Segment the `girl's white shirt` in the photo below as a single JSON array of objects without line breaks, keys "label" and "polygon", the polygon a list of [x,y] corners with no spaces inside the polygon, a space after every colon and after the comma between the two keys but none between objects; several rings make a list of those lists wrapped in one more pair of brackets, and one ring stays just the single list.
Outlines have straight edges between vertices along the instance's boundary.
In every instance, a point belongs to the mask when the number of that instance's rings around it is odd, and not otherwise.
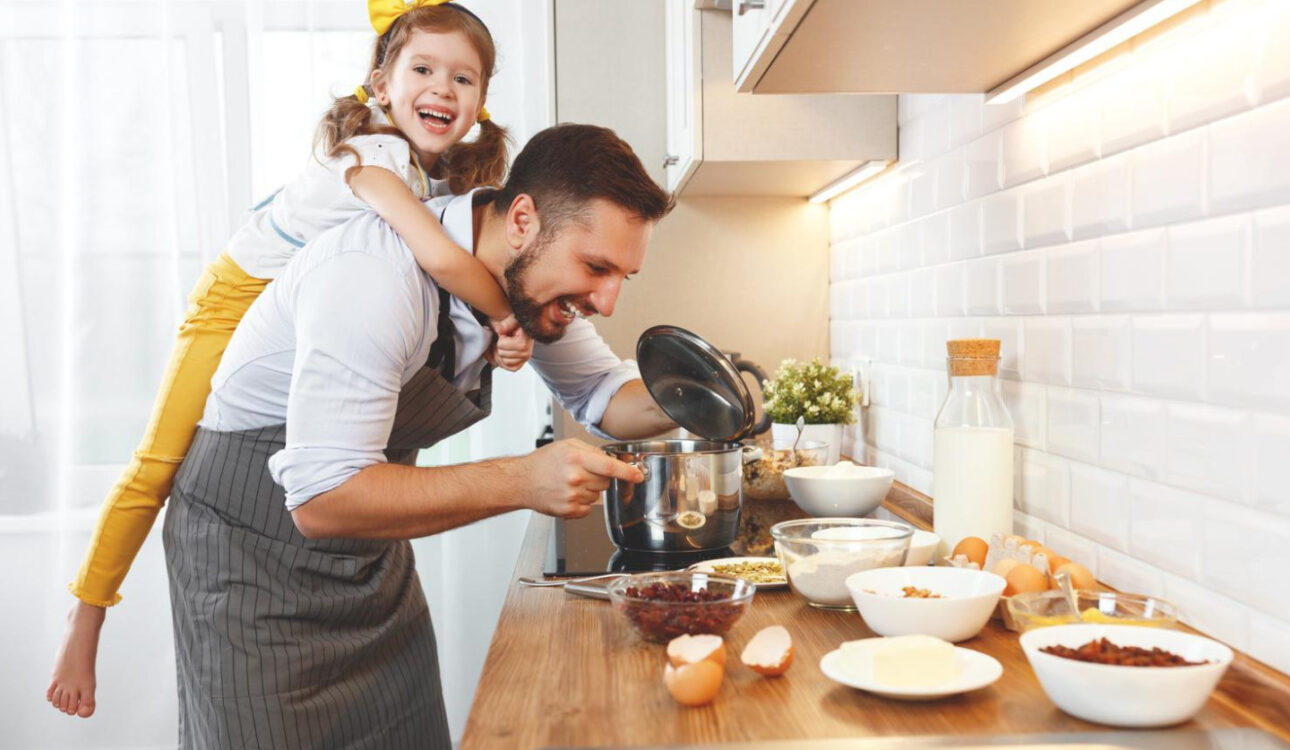
[{"label": "girl's white shirt", "polygon": [[[355,136],[344,142],[359,154],[341,153],[334,157],[317,154],[310,158],[303,171],[281,189],[269,204],[251,212],[247,220],[233,235],[226,251],[244,272],[255,278],[274,279],[299,248],[281,237],[274,226],[304,244],[323,232],[369,210],[369,206],[353,194],[345,178],[346,170],[359,165],[385,168],[397,175],[418,199],[447,195],[447,181],[430,180],[413,161],[408,143],[401,136],[382,134]],[[373,123],[389,126],[390,122],[379,108],[372,107]]]}]

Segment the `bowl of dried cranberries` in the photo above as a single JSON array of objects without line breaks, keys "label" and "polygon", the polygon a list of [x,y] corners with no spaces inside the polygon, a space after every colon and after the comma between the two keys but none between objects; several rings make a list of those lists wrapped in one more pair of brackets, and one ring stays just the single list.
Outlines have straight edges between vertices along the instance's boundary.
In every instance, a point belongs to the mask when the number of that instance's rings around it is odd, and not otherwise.
[{"label": "bowl of dried cranberries", "polygon": [[756,585],[739,578],[694,572],[637,573],[618,579],[607,586],[612,605],[644,640],[663,643],[683,634],[695,635],[706,634],[723,635],[740,618],[751,603]]}]

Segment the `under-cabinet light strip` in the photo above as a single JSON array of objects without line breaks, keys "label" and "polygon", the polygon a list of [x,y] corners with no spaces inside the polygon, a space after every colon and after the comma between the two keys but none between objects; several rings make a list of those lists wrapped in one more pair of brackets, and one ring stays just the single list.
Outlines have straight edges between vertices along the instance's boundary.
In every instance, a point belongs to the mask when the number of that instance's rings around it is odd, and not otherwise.
[{"label": "under-cabinet light strip", "polygon": [[826,202],[872,178],[886,169],[892,161],[869,161],[856,169],[822,188],[807,199],[812,203],[821,203]]},{"label": "under-cabinet light strip", "polygon": [[1006,103],[1094,58],[1133,37],[1196,4],[1200,0],[1145,0],[1075,41],[987,93],[985,101],[988,105]]}]

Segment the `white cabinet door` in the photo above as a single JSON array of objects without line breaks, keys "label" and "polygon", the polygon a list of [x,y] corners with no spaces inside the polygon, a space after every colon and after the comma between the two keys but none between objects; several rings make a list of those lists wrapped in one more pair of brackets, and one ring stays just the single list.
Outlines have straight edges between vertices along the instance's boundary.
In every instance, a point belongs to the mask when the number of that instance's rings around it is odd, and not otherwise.
[{"label": "white cabinet door", "polygon": [[702,101],[699,14],[691,0],[668,0],[666,11],[667,119],[667,153],[665,157],[666,186],[669,191],[679,191],[689,179],[702,159]]},{"label": "white cabinet door", "polygon": [[770,21],[773,11],[768,0],[733,0],[732,37],[731,43],[732,53],[732,69],[737,77],[751,61],[764,36],[770,31]]}]

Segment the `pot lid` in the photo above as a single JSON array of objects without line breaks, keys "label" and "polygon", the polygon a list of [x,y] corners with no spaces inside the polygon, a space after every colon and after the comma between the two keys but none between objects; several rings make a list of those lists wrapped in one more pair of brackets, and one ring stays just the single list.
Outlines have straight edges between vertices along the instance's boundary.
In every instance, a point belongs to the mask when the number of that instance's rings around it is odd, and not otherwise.
[{"label": "pot lid", "polygon": [[751,393],[733,363],[713,345],[690,331],[672,325],[659,325],[646,330],[638,340],[636,352],[642,378],[651,395],[667,415],[688,431],[711,440],[736,441],[751,435],[755,424],[755,406]]}]

